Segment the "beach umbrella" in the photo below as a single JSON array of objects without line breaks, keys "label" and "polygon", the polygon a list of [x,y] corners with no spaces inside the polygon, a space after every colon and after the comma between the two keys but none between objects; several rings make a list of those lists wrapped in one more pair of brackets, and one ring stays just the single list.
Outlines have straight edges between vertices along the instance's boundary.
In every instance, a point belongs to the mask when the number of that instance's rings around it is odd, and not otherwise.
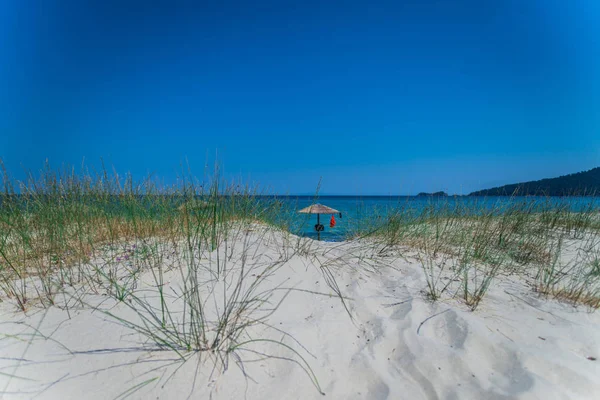
[{"label": "beach umbrella", "polygon": [[320,204],[314,204],[298,211],[300,213],[313,214],[317,214],[317,224],[315,228],[318,234],[318,240],[320,240],[320,233],[323,229],[323,227],[320,223],[320,214],[335,214],[340,213],[339,211],[327,206]]}]

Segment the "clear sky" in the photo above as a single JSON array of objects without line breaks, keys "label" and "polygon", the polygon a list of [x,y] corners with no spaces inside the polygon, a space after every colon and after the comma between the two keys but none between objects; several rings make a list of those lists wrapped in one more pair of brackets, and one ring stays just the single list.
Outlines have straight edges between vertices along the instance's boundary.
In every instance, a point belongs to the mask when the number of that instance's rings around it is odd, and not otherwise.
[{"label": "clear sky", "polygon": [[0,0],[0,156],[13,174],[40,169],[46,158],[56,167],[64,163],[96,165],[101,157],[119,171],[131,171],[137,178],[151,173],[173,182],[184,161],[201,175],[206,161],[213,162],[217,152],[226,176],[260,184],[274,192],[300,194],[313,192],[321,176],[323,194],[404,194],[441,190],[457,194],[507,183],[560,175],[600,166],[600,0],[421,0],[380,2],[326,1],[210,1],[62,1]]}]

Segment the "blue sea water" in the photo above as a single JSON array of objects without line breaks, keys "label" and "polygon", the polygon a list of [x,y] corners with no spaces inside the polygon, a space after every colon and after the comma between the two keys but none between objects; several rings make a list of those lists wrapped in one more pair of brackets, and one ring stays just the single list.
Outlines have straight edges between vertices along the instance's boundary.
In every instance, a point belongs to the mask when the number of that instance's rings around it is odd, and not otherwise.
[{"label": "blue sea water", "polygon": [[330,224],[331,214],[320,215],[320,223],[324,226],[324,230],[321,234],[321,240],[330,241],[338,241],[355,231],[374,225],[384,220],[391,214],[401,212],[405,214],[416,215],[427,209],[459,211],[465,213],[498,212],[512,207],[533,206],[537,209],[548,208],[564,208],[574,211],[587,210],[591,207],[600,211],[600,197],[476,197],[468,196],[429,197],[407,196],[318,196],[290,196],[277,198],[285,204],[283,213],[292,223],[290,227],[293,232],[299,235],[316,238],[315,224],[317,223],[317,215],[301,214],[297,211],[312,204],[319,203],[335,209],[341,212],[342,216],[335,214],[336,225],[331,229]]},{"label": "blue sea water", "polygon": [[[301,236],[317,238],[315,227],[317,215],[299,213],[298,211],[313,204],[319,203],[338,210],[342,215],[334,214],[336,222],[335,227],[330,227],[331,214],[325,214],[318,217],[325,230],[319,235],[322,241],[341,241],[356,232],[364,230],[385,222],[390,215],[401,213],[404,216],[417,216],[429,210],[468,214],[477,214],[485,212],[499,213],[511,207],[521,210],[525,207],[534,207],[534,211],[559,208],[574,211],[594,210],[600,213],[600,197],[545,197],[541,196],[513,197],[487,197],[465,196],[432,197],[426,196],[275,196],[258,196],[269,203],[276,201],[281,205],[276,217],[280,222],[285,223],[292,232]],[[114,212],[118,212],[122,207],[120,198],[115,196],[112,202],[100,205],[104,209],[114,207]],[[176,207],[186,199],[176,196],[170,199]],[[2,206],[2,197],[0,197],[0,206]],[[140,199],[146,197],[141,194]]]}]

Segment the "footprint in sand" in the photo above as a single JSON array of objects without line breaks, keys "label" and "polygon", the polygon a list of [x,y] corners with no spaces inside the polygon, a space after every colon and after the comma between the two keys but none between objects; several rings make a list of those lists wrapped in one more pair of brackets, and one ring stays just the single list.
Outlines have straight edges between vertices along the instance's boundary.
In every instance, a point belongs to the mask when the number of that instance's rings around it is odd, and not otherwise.
[{"label": "footprint in sand", "polygon": [[403,391],[407,394],[414,395],[418,393],[422,394],[424,398],[435,400],[439,398],[434,387],[427,377],[419,370],[416,363],[417,357],[413,350],[420,349],[420,345],[416,337],[412,324],[411,312],[413,308],[413,302],[411,300],[399,306],[390,317],[394,331],[392,336],[400,339],[395,346],[394,354],[390,358],[394,369],[402,378],[406,380],[406,384]]},{"label": "footprint in sand", "polygon": [[354,400],[363,399],[388,400],[390,392],[389,387],[378,374],[374,368],[370,364],[369,358],[362,353],[356,353],[352,359],[351,364],[351,370],[355,372],[352,381],[357,382],[366,383],[366,387],[359,386],[355,387],[356,393],[346,395],[345,398]]},{"label": "footprint in sand", "polygon": [[445,346],[460,349],[464,348],[464,345],[468,335],[468,330],[466,321],[452,309],[436,317],[433,318],[421,330],[421,335],[437,342]]}]

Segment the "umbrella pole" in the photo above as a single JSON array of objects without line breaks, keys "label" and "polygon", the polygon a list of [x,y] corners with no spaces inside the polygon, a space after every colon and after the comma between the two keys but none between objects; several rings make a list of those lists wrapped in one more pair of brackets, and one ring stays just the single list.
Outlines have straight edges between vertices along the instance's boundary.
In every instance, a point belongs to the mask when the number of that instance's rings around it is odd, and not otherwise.
[{"label": "umbrella pole", "polygon": [[[317,225],[320,225],[320,214],[317,214]],[[320,230],[317,230],[318,234],[318,239],[320,242]]]}]

